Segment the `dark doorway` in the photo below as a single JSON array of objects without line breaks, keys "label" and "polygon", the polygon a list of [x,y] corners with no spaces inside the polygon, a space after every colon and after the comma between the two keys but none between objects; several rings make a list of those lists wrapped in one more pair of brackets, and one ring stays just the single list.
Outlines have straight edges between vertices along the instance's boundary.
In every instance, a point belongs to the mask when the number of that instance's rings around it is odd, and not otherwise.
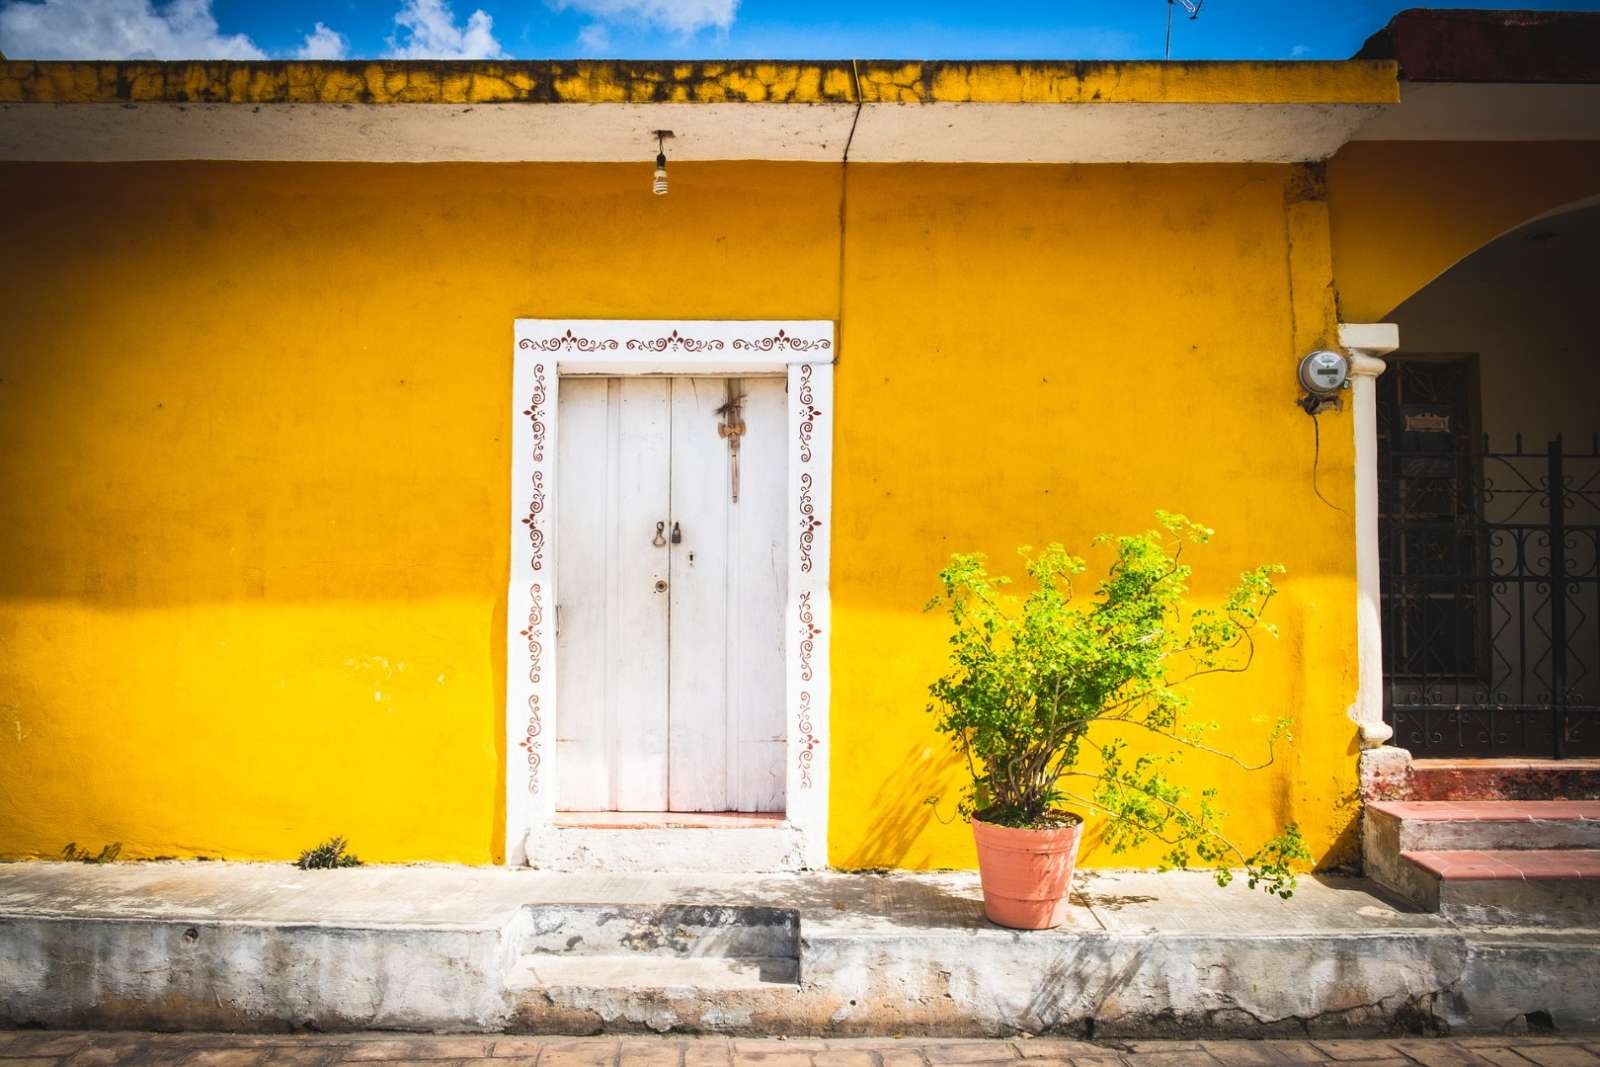
[{"label": "dark doorway", "polygon": [[1460,355],[1396,356],[1378,383],[1380,555],[1386,719],[1395,730],[1394,743],[1420,757],[1600,755],[1600,527],[1600,442],[1525,441],[1520,433],[1498,442],[1479,432],[1478,359]]}]

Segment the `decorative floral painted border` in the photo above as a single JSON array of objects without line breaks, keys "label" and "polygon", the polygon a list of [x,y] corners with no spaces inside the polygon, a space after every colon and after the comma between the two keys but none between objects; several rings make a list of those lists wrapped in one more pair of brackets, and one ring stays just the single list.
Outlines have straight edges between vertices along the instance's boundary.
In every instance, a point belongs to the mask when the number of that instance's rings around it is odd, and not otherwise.
[{"label": "decorative floral painted border", "polygon": [[[547,538],[545,473],[548,393],[545,362],[537,362],[533,368],[533,389],[529,405],[522,413],[529,420],[530,456],[535,465],[530,476],[526,514],[520,521],[527,527],[529,568],[537,576],[543,571],[545,542]],[[542,718],[541,707],[544,650],[547,640],[543,625],[545,608],[543,580],[529,582],[527,625],[519,634],[526,640],[528,665],[527,724],[519,746],[526,751],[528,793],[539,794],[540,788]]]},{"label": "decorative floral painted border", "polygon": [[675,322],[567,320],[517,320],[514,373],[517,418],[513,435],[513,536],[525,548],[513,553],[508,615],[513,645],[521,647],[521,666],[508,671],[507,734],[525,754],[507,765],[507,834],[509,863],[526,862],[525,842],[549,825],[555,813],[558,750],[543,739],[558,736],[554,674],[556,581],[554,523],[559,501],[554,490],[559,383],[562,375],[694,374],[727,375],[787,372],[789,399],[789,530],[788,602],[796,626],[786,644],[789,761],[785,817],[801,836],[807,866],[826,866],[829,686],[828,573],[831,522],[833,327],[830,322]]},{"label": "decorative floral painted border", "polygon": [[597,353],[624,349],[631,352],[714,352],[726,350],[755,353],[786,352],[826,352],[832,349],[832,337],[797,336],[782,327],[767,335],[725,337],[720,335],[724,326],[741,324],[707,324],[720,333],[712,336],[693,336],[682,333],[675,327],[658,336],[620,338],[605,335],[603,328],[609,324],[597,323],[597,331],[578,334],[570,327],[557,334],[519,338],[519,348],[553,352]]}]

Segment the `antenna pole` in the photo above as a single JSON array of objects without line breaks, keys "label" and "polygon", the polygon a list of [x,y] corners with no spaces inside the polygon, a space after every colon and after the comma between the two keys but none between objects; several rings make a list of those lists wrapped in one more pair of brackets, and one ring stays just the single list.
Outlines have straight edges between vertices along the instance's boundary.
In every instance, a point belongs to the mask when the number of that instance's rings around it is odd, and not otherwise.
[{"label": "antenna pole", "polygon": [[1167,0],[1166,9],[1166,27],[1165,38],[1164,59],[1170,61],[1170,54],[1172,23],[1172,12],[1174,0]]}]

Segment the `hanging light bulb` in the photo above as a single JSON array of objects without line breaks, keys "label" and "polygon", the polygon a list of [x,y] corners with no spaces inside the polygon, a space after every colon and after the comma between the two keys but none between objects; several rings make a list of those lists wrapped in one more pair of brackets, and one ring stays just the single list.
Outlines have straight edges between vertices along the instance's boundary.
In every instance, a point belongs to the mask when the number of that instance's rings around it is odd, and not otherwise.
[{"label": "hanging light bulb", "polygon": [[658,131],[656,133],[658,140],[658,151],[651,189],[656,196],[666,196],[669,190],[666,166],[666,156],[664,150],[664,138],[671,135],[670,131]]}]

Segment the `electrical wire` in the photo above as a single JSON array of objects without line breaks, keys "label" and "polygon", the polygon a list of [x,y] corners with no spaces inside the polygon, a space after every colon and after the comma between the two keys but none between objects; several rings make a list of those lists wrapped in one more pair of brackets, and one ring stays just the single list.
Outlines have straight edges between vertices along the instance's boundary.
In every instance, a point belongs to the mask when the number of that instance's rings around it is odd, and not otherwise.
[{"label": "electrical wire", "polygon": [[838,350],[842,347],[842,335],[844,323],[846,224],[848,189],[848,161],[850,152],[863,104],[858,61],[851,59],[856,106],[841,161],[841,186],[839,206],[839,249],[837,273],[838,277],[838,288],[836,305],[840,338],[835,339],[836,363]]},{"label": "electrical wire", "polygon": [[1343,514],[1349,514],[1346,510],[1334,504],[1323,495],[1318,485],[1318,472],[1320,461],[1320,425],[1316,413],[1309,413],[1313,424],[1314,434],[1314,454],[1311,478],[1314,494],[1328,507]]}]

